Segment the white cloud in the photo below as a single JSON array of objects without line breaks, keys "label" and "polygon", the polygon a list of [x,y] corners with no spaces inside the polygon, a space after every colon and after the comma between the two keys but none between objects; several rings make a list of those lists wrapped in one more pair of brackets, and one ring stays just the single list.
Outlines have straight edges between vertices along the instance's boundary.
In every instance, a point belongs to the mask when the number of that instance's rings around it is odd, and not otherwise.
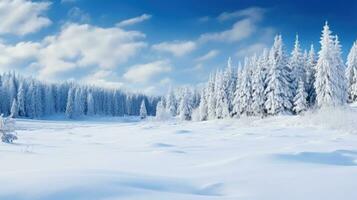
[{"label": "white cloud", "polygon": [[137,65],[130,67],[128,71],[123,75],[124,79],[125,79],[131,82],[139,83],[143,83],[147,82],[152,79],[152,78],[161,74],[167,72],[171,71],[172,67],[170,65],[169,61],[165,60],[161,60],[157,61],[145,64]]},{"label": "white cloud", "polygon": [[152,16],[147,14],[143,14],[143,15],[136,17],[124,20],[116,24],[116,26],[121,27],[129,26],[132,25],[143,22],[144,21],[149,20]]},{"label": "white cloud", "polygon": [[34,2],[27,0],[0,0],[0,34],[7,34],[24,35],[36,32],[42,28],[49,26],[52,23],[51,20],[44,16],[44,14],[48,9],[51,3],[47,2]]},{"label": "white cloud", "polygon": [[191,52],[197,48],[197,46],[195,42],[191,41],[176,41],[172,42],[165,42],[153,45],[152,48],[153,49],[157,51],[166,52],[168,52],[174,55],[175,56],[179,57]]},{"label": "white cloud", "polygon": [[112,69],[125,62],[131,57],[135,55],[139,50],[146,46],[145,42],[140,40],[146,36],[143,33],[135,31],[126,31],[119,28],[103,28],[86,24],[82,25],[76,24],[66,24],[57,35],[45,38],[38,56],[38,63],[40,67],[40,77],[45,78],[52,77],[58,73],[65,72],[78,68],[83,68],[95,66],[104,69]]},{"label": "white cloud", "polygon": [[21,42],[15,45],[9,45],[2,43],[0,43],[0,67],[1,71],[5,71],[14,69],[18,68],[22,65],[27,64],[34,61],[36,55],[37,55],[40,48],[40,44],[38,43],[26,42]]},{"label": "white cloud", "polygon": [[233,12],[225,12],[219,15],[217,19],[220,21],[224,21],[232,19],[235,19],[243,17],[248,17],[252,19],[260,20],[263,16],[266,10],[262,8],[258,7],[252,7],[241,10],[240,10]]},{"label": "white cloud", "polygon": [[199,39],[200,42],[216,41],[223,42],[237,42],[249,37],[250,36],[256,31],[257,27],[254,20],[248,18],[239,21],[235,23],[231,29],[220,32],[212,33],[206,33],[201,35]]},{"label": "white cloud", "polygon": [[211,59],[215,57],[219,54],[219,51],[217,50],[210,50],[209,52],[204,55],[200,57],[196,58],[196,61],[200,62],[205,61]]}]

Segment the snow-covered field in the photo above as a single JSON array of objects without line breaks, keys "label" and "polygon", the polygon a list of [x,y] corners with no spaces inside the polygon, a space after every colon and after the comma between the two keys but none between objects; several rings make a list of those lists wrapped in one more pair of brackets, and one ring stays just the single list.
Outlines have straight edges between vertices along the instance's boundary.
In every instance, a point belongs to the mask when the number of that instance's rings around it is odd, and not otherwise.
[{"label": "snow-covered field", "polygon": [[353,200],[357,199],[357,133],[356,114],[351,120],[345,112],[327,112],[319,115],[308,115],[304,117],[290,116],[260,119],[223,120],[204,122],[178,122],[174,121],[160,122],[152,120],[141,122],[133,120],[106,120],[68,121],[41,121],[21,120],[17,122],[19,139],[14,145],[0,143],[0,200],[33,199],[58,200],[76,199],[87,200],[112,200],[116,199],[147,200],[199,200],[203,199],[232,200]]}]

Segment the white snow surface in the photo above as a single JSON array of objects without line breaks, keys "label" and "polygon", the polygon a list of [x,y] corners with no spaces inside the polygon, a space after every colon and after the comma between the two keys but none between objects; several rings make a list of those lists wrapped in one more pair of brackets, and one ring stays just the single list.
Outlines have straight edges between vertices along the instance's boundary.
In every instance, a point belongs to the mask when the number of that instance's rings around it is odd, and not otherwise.
[{"label": "white snow surface", "polygon": [[357,114],[352,111],[326,111],[319,114],[309,112],[304,116],[280,116],[263,119],[249,118],[201,122],[157,121],[150,119],[144,121],[115,119],[107,121],[103,119],[91,119],[80,121],[42,120],[17,120],[18,140],[13,144],[0,143],[0,200],[40,199],[45,200],[127,200],[254,200],[274,200],[278,199],[299,200],[357,200],[357,127],[356,119]]}]

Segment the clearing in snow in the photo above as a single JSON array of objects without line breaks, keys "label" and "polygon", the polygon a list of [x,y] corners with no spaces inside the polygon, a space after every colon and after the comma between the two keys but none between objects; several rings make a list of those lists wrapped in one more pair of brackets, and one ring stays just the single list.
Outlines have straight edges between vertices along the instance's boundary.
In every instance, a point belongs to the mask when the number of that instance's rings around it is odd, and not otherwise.
[{"label": "clearing in snow", "polygon": [[97,200],[131,199],[136,200],[161,199],[180,200],[187,199],[198,200],[202,199],[233,200],[274,200],[278,199],[301,200],[315,199],[332,200],[340,199],[347,200],[357,200],[357,137],[354,132],[356,126],[354,113],[340,111],[333,114],[324,113],[317,115],[307,113],[305,117],[295,116],[284,116],[261,119],[254,118],[234,120],[221,120],[202,122],[157,121],[150,119],[142,121],[132,120],[122,120],[52,121],[18,120],[17,125],[18,140],[13,144],[0,143],[0,200],[33,199],[56,200],[70,199]]}]

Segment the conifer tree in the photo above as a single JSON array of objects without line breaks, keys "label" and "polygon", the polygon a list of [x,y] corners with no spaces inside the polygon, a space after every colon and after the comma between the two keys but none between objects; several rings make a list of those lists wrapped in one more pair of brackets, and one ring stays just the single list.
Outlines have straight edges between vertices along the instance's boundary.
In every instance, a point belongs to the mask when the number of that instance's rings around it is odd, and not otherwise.
[{"label": "conifer tree", "polygon": [[321,49],[319,52],[319,56],[316,67],[316,77],[315,86],[317,97],[316,99],[318,107],[335,106],[342,105],[346,103],[347,99],[347,93],[346,82],[344,74],[344,64],[342,63],[340,45],[337,37],[332,36],[327,21],[323,29],[320,43],[321,45]]},{"label": "conifer tree", "polygon": [[300,114],[302,112],[306,111],[308,107],[307,102],[307,94],[305,90],[305,85],[303,81],[301,80],[300,79],[298,86],[296,94],[294,98],[294,105],[293,109],[296,114]]},{"label": "conifer tree", "polygon": [[142,100],[140,108],[140,115],[141,119],[145,119],[147,116],[147,110],[145,100]]}]

